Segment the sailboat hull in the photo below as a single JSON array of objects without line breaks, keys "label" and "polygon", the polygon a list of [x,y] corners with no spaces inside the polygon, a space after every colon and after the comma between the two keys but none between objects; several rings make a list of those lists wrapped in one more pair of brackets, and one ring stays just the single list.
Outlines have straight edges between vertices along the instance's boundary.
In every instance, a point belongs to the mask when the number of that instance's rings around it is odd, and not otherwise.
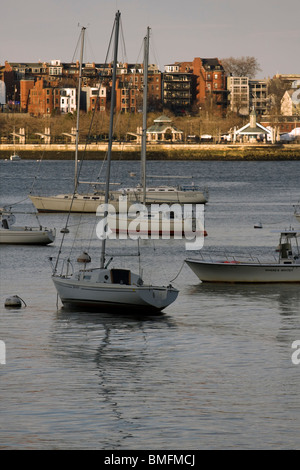
[{"label": "sailboat hull", "polygon": [[32,202],[38,211],[39,212],[66,212],[89,213],[96,213],[98,206],[104,202],[103,197],[99,196],[83,196],[77,197],[73,199],[73,195],[69,194],[70,195],[64,194],[63,195],[51,196],[29,196]]},{"label": "sailboat hull", "polygon": [[177,290],[171,287],[164,287],[142,286],[102,283],[90,283],[64,278],[57,276],[53,276],[52,279],[63,304],[66,306],[79,308],[86,307],[101,312],[109,312],[113,311],[117,313],[124,312],[158,313],[176,300],[178,294]]},{"label": "sailboat hull", "polygon": [[0,244],[4,244],[37,245],[47,245],[54,242],[55,238],[55,230],[50,230],[44,229],[40,230],[36,228],[14,227],[9,229],[0,229]]},{"label": "sailboat hull", "polygon": [[[104,196],[91,194],[78,194],[73,198],[73,194],[60,194],[62,195],[48,196],[29,196],[36,209],[40,212],[65,212],[88,213],[95,213],[99,205],[104,203]],[[181,204],[195,204],[206,203],[207,199],[201,194],[194,192],[191,193],[179,192],[175,194],[166,192],[167,193],[159,193],[155,194],[147,191],[146,200],[146,205],[167,203],[172,204],[176,203]],[[109,200],[109,204],[114,206],[117,212],[119,207],[119,198],[122,198],[123,194],[121,192],[113,191]],[[131,204],[141,202],[141,194],[136,193],[127,193],[127,208],[129,208]]]}]

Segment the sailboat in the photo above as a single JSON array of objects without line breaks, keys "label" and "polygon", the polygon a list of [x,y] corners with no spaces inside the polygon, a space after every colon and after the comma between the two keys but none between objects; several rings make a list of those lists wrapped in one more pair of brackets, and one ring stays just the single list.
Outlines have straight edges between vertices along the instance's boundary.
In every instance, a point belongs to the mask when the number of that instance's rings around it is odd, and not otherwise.
[{"label": "sailboat", "polygon": [[49,229],[40,225],[38,226],[15,226],[16,217],[12,211],[4,208],[0,208],[0,244],[27,245],[47,245],[54,242],[56,234],[56,229]]},{"label": "sailboat", "polygon": [[[130,269],[108,268],[111,261],[106,262],[106,237],[103,235],[100,262],[100,267],[87,269],[85,263],[84,268],[73,274],[64,273],[58,274],[57,270],[59,257],[57,258],[52,275],[52,279],[61,300],[64,305],[78,308],[83,307],[90,310],[118,313],[132,312],[145,313],[158,313],[175,301],[178,295],[178,290],[171,285],[165,286],[154,286],[145,284],[140,274],[135,274]],[[105,194],[105,203],[108,208],[110,177],[111,155],[113,132],[117,62],[120,19],[120,12],[118,11],[115,18],[114,27],[114,54],[112,88],[109,133],[107,168]],[[105,210],[106,217],[109,210]]]},{"label": "sailboat", "polygon": [[[206,204],[208,201],[208,191],[200,189],[200,187],[192,184],[187,185],[171,185],[147,186],[145,194],[146,195],[145,202],[147,204],[175,203],[184,204]],[[140,184],[135,187],[125,187],[111,193],[114,196],[118,196],[119,194],[126,195],[128,199],[131,203],[137,201],[142,201],[143,197],[143,186]]]},{"label": "sailboat", "polygon": [[[125,205],[119,205],[117,218],[114,210],[108,214],[108,219],[109,228],[113,233],[131,235],[136,235],[138,226],[138,235],[144,238],[149,236],[176,237],[180,238],[184,235],[190,237],[196,234],[195,228],[198,236],[201,234],[207,235],[203,228],[199,226],[193,214],[193,210],[191,200],[187,193],[185,201],[190,203],[190,208],[189,212],[185,210],[179,200],[179,196],[169,186],[169,191],[165,188],[156,194],[155,188],[149,188],[146,183],[147,179],[146,174],[147,120],[148,80],[149,46],[150,30],[148,26],[146,36],[144,39],[144,61],[143,68],[144,72],[143,105],[143,113],[141,147],[141,183],[137,189],[126,189],[119,193],[118,201],[126,201]],[[192,201],[199,203],[199,197],[194,193]],[[159,203],[164,203],[161,208],[154,209]],[[173,203],[171,206],[166,206],[166,202]],[[153,204],[150,211],[150,202]],[[130,206],[129,207],[129,203],[134,203]],[[124,207],[125,213],[121,208]],[[200,199],[203,204],[203,198]]]},{"label": "sailboat", "polygon": [[[98,205],[104,202],[104,191],[100,191],[88,193],[80,193],[78,190],[79,181],[78,180],[78,158],[79,136],[80,103],[80,97],[82,78],[83,59],[85,35],[86,28],[82,26],[80,38],[81,40],[80,55],[79,76],[77,94],[77,111],[76,126],[75,143],[74,166],[74,186],[73,193],[60,194],[51,196],[29,195],[29,197],[34,205],[38,212],[60,212],[91,213],[96,213]],[[91,185],[93,182],[85,182],[85,184]]]}]

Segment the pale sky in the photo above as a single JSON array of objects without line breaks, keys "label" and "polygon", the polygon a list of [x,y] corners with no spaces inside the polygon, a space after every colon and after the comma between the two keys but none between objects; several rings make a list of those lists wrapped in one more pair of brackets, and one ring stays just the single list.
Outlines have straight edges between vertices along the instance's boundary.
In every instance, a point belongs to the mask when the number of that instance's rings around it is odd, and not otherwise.
[{"label": "pale sky", "polygon": [[216,57],[220,59],[228,57],[255,56],[262,70],[255,78],[266,78],[278,73],[300,73],[300,0],[1,0],[0,55],[0,65],[4,64],[5,60],[12,62],[34,62],[59,59],[63,62],[71,62],[74,56],[81,26],[87,26],[86,51],[84,61],[100,63],[105,60],[113,23],[116,11],[120,9],[125,48],[125,53],[120,53],[120,61],[142,62],[141,51],[142,41],[148,25],[151,29],[150,62],[157,63],[163,72],[164,65],[179,61],[191,61],[196,57],[207,58]]}]

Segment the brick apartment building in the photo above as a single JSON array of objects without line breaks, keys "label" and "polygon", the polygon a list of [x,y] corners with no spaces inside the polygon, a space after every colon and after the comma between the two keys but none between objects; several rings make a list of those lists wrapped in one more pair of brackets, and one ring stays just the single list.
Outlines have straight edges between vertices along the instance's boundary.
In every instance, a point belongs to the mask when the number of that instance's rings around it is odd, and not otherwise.
[{"label": "brick apartment building", "polygon": [[[118,64],[117,74],[116,95],[116,110],[124,113],[131,112],[135,113],[141,111],[143,98],[144,77],[143,66],[142,64],[138,64],[130,65],[125,63],[123,64]],[[162,90],[162,73],[160,72],[155,64],[149,64],[148,71],[148,108],[154,110],[159,108],[161,104]]]},{"label": "brick apartment building", "polygon": [[[165,71],[161,73],[155,64],[149,64],[148,79],[148,110],[161,111],[166,108],[176,113],[192,112],[199,113],[210,112],[223,114],[228,106],[232,111],[248,115],[253,106],[259,116],[265,116],[268,112],[268,104],[270,100],[268,93],[268,80],[250,80],[246,77],[226,77],[225,71],[218,58],[201,58],[197,57],[192,61],[177,62],[165,66]],[[4,66],[0,66],[1,94],[1,111],[8,109],[29,113],[35,116],[48,115],[54,112],[64,113],[76,111],[76,96],[79,73],[79,62],[63,63],[59,60],[53,60],[48,63],[14,63],[6,61]],[[108,109],[111,92],[112,64],[84,63],[82,70],[82,90],[80,98],[80,108],[86,111],[95,110],[102,112]],[[143,64],[117,63],[116,110],[122,113],[136,113],[142,110],[143,80]],[[274,76],[288,83],[299,82],[300,74],[296,75],[284,75]]]},{"label": "brick apartment building", "polygon": [[200,58],[196,57],[192,62],[176,62],[165,67],[164,80],[164,104],[174,110],[181,108],[191,108],[193,105],[200,108],[208,104],[212,106],[213,103],[221,112],[227,108],[227,97],[228,93],[226,83],[226,76],[224,68],[217,58]]}]

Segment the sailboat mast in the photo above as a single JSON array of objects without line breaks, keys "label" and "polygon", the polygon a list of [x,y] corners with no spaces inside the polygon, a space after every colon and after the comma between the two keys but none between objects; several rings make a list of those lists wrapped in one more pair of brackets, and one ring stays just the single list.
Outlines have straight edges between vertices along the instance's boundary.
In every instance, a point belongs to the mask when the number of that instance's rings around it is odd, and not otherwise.
[{"label": "sailboat mast", "polygon": [[[121,13],[118,10],[115,17],[115,31],[114,48],[113,71],[112,83],[111,104],[110,112],[109,135],[108,147],[107,166],[106,180],[105,195],[105,203],[107,208],[109,197],[110,171],[111,161],[111,156],[113,136],[114,112],[115,105],[116,91],[116,79],[117,63],[118,53],[119,31],[119,26]],[[105,259],[106,239],[105,234],[102,243],[100,267],[104,269]],[[104,215],[104,219],[106,219],[108,214],[108,210],[105,210]]]},{"label": "sailboat mast", "polygon": [[148,72],[149,50],[149,43],[150,29],[148,26],[147,30],[147,34],[144,40],[144,76],[143,99],[143,116],[142,133],[141,156],[141,182],[143,190],[143,202],[145,205],[146,199],[146,148],[147,134],[146,136],[147,128],[147,107],[148,85]]},{"label": "sailboat mast", "polygon": [[75,163],[74,186],[74,192],[76,192],[78,183],[78,155],[79,133],[79,126],[80,104],[80,94],[81,90],[82,72],[83,55],[84,51],[84,39],[86,27],[82,27],[81,32],[81,44],[80,59],[79,78],[78,82],[77,99],[77,118],[76,122],[75,153]]}]

